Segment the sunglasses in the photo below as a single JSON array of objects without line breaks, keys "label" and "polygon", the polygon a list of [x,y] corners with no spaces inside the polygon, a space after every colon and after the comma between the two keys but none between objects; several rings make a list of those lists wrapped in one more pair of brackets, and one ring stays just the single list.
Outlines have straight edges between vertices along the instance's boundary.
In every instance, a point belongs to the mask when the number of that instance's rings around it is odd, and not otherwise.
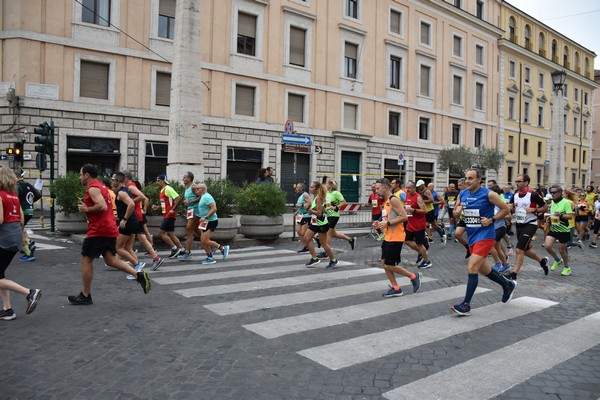
[{"label": "sunglasses", "polygon": [[526,181],[520,180],[516,180],[515,183],[522,183]]},{"label": "sunglasses", "polygon": [[550,191],[550,194],[554,195],[555,194],[562,193],[559,191]]}]

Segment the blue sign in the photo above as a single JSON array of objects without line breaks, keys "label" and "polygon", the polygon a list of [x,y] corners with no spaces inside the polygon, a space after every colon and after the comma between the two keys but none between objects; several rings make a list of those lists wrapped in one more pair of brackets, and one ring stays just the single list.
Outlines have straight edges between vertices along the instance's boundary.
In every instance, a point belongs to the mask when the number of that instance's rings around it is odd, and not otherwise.
[{"label": "blue sign", "polygon": [[282,143],[295,144],[312,145],[312,138],[309,136],[293,135],[287,134],[283,134],[282,137]]},{"label": "blue sign", "polygon": [[284,126],[284,134],[293,134],[294,132],[294,126],[293,121],[289,120],[287,120]]}]

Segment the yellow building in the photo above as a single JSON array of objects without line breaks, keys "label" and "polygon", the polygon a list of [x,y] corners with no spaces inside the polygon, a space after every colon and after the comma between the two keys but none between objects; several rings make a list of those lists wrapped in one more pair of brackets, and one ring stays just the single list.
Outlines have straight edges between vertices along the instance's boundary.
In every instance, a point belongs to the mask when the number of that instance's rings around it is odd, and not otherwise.
[{"label": "yellow building", "polygon": [[551,146],[551,137],[556,128],[552,126],[552,107],[554,95],[551,73],[557,70],[565,70],[567,76],[563,92],[566,101],[562,117],[565,128],[564,143],[564,165],[567,186],[581,186],[590,183],[592,116],[592,96],[596,86],[593,80],[593,69],[595,53],[587,49],[506,2],[502,2],[500,25],[505,33],[499,41],[501,90],[500,95],[499,147],[504,149],[506,157],[500,181],[510,183],[522,172],[531,176],[531,186],[554,184],[548,181]]}]

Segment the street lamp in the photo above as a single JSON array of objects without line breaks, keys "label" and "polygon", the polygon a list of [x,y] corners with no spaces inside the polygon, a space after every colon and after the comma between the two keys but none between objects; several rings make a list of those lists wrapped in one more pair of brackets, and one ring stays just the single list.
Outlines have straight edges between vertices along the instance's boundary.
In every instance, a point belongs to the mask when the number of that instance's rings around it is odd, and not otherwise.
[{"label": "street lamp", "polygon": [[553,92],[557,92],[560,91],[562,95],[562,88],[565,82],[566,78],[566,72],[563,70],[559,71],[557,70],[553,72],[552,71],[551,75],[554,88]]},{"label": "street lamp", "polygon": [[563,89],[567,73],[563,70],[557,70],[551,73],[553,85],[553,90],[555,94],[552,104],[552,122],[551,137],[550,166],[549,183],[564,186],[566,182],[565,177],[566,173],[564,165],[564,149],[565,145],[564,141],[565,129],[565,125],[563,116],[565,99],[563,95]]}]

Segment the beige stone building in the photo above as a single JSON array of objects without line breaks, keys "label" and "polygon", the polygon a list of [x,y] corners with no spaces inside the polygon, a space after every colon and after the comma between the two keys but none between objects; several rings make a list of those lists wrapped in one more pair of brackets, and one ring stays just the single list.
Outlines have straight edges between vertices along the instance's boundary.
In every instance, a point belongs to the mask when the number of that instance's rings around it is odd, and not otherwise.
[{"label": "beige stone building", "polygon": [[[493,1],[293,0],[200,0],[201,21],[201,109],[197,110],[198,139],[188,144],[197,151],[203,177],[229,177],[238,182],[255,179],[258,167],[275,166],[276,178],[289,193],[294,182],[317,179],[324,175],[337,177],[348,200],[359,201],[374,179],[383,175],[427,179],[444,185],[450,177],[437,167],[437,151],[450,146],[496,146],[498,127],[498,94],[500,83],[497,66],[497,43],[503,32],[495,25],[500,17],[500,1]],[[35,159],[32,128],[52,118],[57,129],[57,167],[60,175],[89,161],[100,165],[105,171],[133,169],[142,180],[151,180],[166,169],[173,44],[176,9],[175,0],[55,0],[51,1],[1,1],[0,63],[0,88],[3,93],[13,87],[20,104],[0,100],[4,147],[21,138],[26,139],[25,154]],[[309,137],[312,146],[283,144],[282,135],[286,120],[293,120],[296,134]],[[24,169],[35,169],[34,162],[26,159]],[[399,156],[406,161],[399,167]]]},{"label": "beige stone building", "polygon": [[[593,109],[595,117],[593,123],[593,129],[592,133],[593,139],[592,158],[591,177],[591,181],[595,187],[600,186],[600,118],[597,117],[600,116],[600,93],[596,90],[593,97]],[[594,79],[597,85],[600,85],[600,70],[594,70]]]},{"label": "beige stone building", "polygon": [[[553,184],[559,182],[549,182],[549,169],[554,161],[552,153],[555,149],[564,152],[565,185],[570,186],[581,186],[589,183],[592,154],[592,96],[596,86],[593,80],[594,53],[507,3],[503,1],[500,22],[505,34],[499,41],[501,90],[500,94],[499,147],[503,148],[507,158],[499,181],[513,183],[517,175],[524,172],[531,176],[531,186]],[[565,130],[563,145],[559,148],[551,142],[558,129],[558,125],[553,119],[553,102],[555,98],[551,74],[557,70],[564,70],[567,75],[563,90],[564,106],[560,118]]]}]

